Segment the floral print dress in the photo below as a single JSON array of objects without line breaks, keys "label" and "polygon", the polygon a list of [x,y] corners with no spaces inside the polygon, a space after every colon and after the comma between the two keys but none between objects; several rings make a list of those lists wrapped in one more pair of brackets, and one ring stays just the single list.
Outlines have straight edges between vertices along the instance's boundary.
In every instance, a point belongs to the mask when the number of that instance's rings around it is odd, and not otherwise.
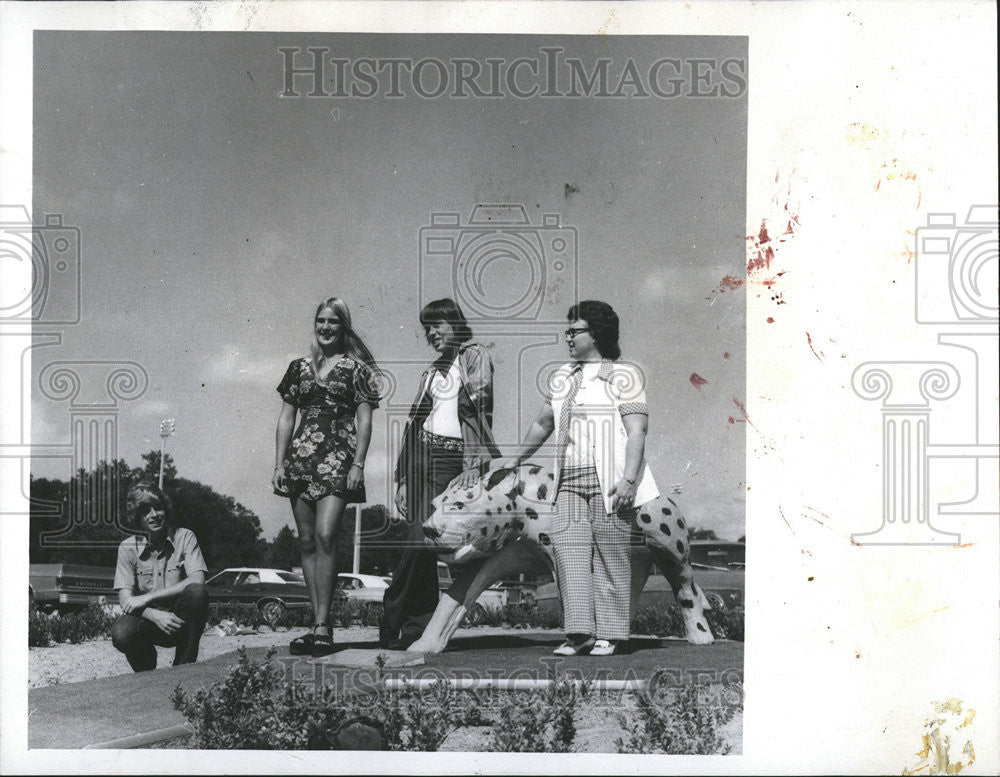
[{"label": "floral print dress", "polygon": [[329,495],[341,497],[352,503],[365,502],[364,484],[348,493],[346,480],[356,452],[357,440],[355,414],[359,404],[367,402],[373,409],[378,407],[378,396],[373,384],[372,373],[368,366],[344,355],[322,382],[317,378],[310,359],[302,358],[292,361],[277,389],[283,400],[297,408],[300,420],[283,463],[286,475],[285,483],[289,497],[314,501]]}]

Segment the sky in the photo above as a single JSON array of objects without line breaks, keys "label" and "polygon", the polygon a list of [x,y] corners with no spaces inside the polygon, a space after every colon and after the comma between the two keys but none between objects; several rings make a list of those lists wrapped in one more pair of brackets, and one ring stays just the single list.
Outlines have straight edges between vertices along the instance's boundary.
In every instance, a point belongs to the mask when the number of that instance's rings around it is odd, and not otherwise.
[{"label": "sky", "polygon": [[[423,368],[434,357],[417,319],[423,302],[459,296],[496,365],[494,427],[502,449],[518,441],[540,406],[544,372],[568,356],[559,333],[574,298],[607,300],[621,317],[623,357],[643,368],[651,414],[646,456],[662,492],[679,485],[688,522],[734,540],[745,532],[745,419],[736,403],[746,401],[745,267],[746,93],[726,98],[465,97],[389,97],[384,87],[371,97],[284,97],[284,47],[324,47],[350,63],[362,58],[540,60],[543,47],[559,47],[588,65],[609,58],[614,69],[633,59],[642,73],[660,59],[746,60],[743,38],[169,33],[39,32],[35,40],[34,145],[34,217],[53,212],[80,230],[81,314],[79,324],[36,329],[60,332],[62,342],[33,352],[32,440],[36,444],[66,442],[70,434],[68,403],[38,392],[43,371],[51,362],[126,361],[141,364],[149,387],[117,410],[117,454],[134,466],[143,452],[159,447],[159,420],[176,418],[176,434],[166,442],[180,476],[202,481],[255,511],[268,538],[292,520],[288,502],[271,494],[275,425],[281,401],[275,390],[290,360],[307,354],[318,301],[336,295],[349,303],[354,325],[391,378],[392,393],[375,413],[373,439],[365,467],[369,503],[387,503],[394,442]],[[500,203],[527,219],[480,244],[469,223],[477,204]],[[68,477],[68,460],[36,460],[35,476]],[[453,241],[454,254],[436,252],[442,238]],[[539,307],[517,307],[540,289]]]}]

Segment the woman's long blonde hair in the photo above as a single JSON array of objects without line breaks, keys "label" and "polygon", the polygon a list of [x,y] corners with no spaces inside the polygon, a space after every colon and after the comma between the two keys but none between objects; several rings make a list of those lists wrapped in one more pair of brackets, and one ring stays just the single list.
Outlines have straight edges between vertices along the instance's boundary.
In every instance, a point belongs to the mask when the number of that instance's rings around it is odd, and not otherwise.
[{"label": "woman's long blonde hair", "polygon": [[313,322],[313,338],[310,349],[313,365],[318,376],[326,358],[317,344],[315,336],[315,322],[322,310],[329,307],[336,315],[341,325],[341,335],[343,346],[343,353],[368,366],[372,373],[372,377],[376,379],[380,376],[380,371],[372,354],[360,337],[351,326],[351,316],[348,306],[341,298],[331,297],[320,302],[315,311]]}]

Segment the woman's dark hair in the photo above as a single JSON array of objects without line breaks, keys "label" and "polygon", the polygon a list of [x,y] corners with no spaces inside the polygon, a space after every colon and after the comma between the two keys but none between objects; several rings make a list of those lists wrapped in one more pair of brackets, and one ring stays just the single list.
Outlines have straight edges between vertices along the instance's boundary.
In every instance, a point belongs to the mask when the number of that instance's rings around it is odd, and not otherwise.
[{"label": "woman's dark hair", "polygon": [[582,320],[587,323],[599,354],[606,359],[617,360],[621,354],[619,343],[619,318],[611,306],[605,302],[592,300],[585,300],[570,308],[567,315],[570,322]]},{"label": "woman's dark hair", "polygon": [[446,322],[451,325],[454,330],[457,342],[460,344],[472,339],[472,332],[466,319],[461,309],[455,301],[449,298],[430,301],[420,312],[419,320],[427,333],[431,325],[438,322]]},{"label": "woman's dark hair", "polygon": [[142,521],[138,517],[141,509],[148,505],[153,505],[163,510],[165,514],[165,522],[171,526],[176,526],[174,519],[173,506],[169,496],[151,481],[144,480],[137,483],[129,489],[126,501],[126,508],[128,517],[133,526],[137,528],[142,528]]}]

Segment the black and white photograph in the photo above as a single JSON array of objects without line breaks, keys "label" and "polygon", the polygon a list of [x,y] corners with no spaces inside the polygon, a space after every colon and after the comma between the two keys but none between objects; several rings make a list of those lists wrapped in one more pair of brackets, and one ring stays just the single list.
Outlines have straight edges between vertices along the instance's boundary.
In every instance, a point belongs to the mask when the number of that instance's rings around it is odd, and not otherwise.
[{"label": "black and white photograph", "polygon": [[[238,769],[375,773],[596,771],[989,773],[998,762],[997,721],[997,216],[995,124],[931,122],[941,107],[919,105],[922,123],[895,114],[927,66],[912,52],[893,62],[847,60],[890,25],[886,13],[800,3],[782,31],[776,10],[741,4],[502,3],[220,4],[64,4],[79,20],[13,9],[0,44],[5,178],[0,205],[4,419],[0,459],[3,476],[4,758],[11,771],[109,769],[96,751],[115,750],[117,769],[229,770],[229,750],[256,751]],[[988,77],[938,98],[958,115],[973,98],[997,101]],[[985,19],[985,3],[942,26],[948,46]],[[906,32],[925,40],[951,3],[927,4]],[[948,71],[991,59],[982,29]],[[947,634],[978,629],[957,668]],[[952,143],[947,167],[929,137]]]},{"label": "black and white photograph", "polygon": [[[79,747],[145,735],[147,743],[199,748],[296,749],[357,734],[390,750],[739,753],[741,744],[745,538],[745,303],[742,295],[748,78],[745,37],[322,35],[39,31],[35,36],[33,212],[50,214],[34,239],[55,254],[64,239],[69,269],[49,275],[55,287],[35,328],[76,315],[57,345],[32,349],[32,439],[60,441],[71,413],[73,451],[31,461],[31,645],[46,649],[66,627],[80,629],[80,648],[33,652],[29,745]],[[59,710],[68,686],[103,698],[71,732]],[[230,713],[197,696],[200,685],[241,696]],[[275,683],[302,681],[296,701],[272,708]],[[239,686],[248,671],[268,679],[252,689]],[[640,688],[649,706],[627,702]]]}]

